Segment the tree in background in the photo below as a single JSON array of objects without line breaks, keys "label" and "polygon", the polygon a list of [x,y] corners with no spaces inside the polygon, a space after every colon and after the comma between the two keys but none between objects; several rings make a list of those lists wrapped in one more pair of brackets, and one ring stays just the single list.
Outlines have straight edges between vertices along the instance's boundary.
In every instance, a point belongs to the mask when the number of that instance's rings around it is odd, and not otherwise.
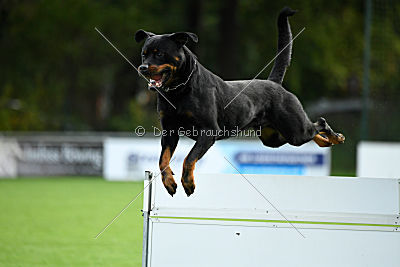
[{"label": "tree in background", "polygon": [[[277,34],[276,21],[277,14],[284,5],[279,1],[274,2],[261,0],[209,1],[198,0],[192,1],[132,1],[124,0],[112,1],[76,0],[54,1],[2,0],[0,6],[0,130],[71,130],[130,131],[140,124],[150,127],[158,124],[155,109],[155,95],[147,91],[145,83],[127,63],[95,32],[94,27],[98,27],[134,64],[140,65],[140,46],[133,41],[133,34],[139,27],[156,33],[182,31],[193,31],[199,35],[199,43],[191,47],[205,66],[225,79],[251,79],[276,53]],[[345,3],[334,1],[329,2],[294,0],[290,7],[300,10],[291,20],[293,34],[298,33],[303,26],[307,29],[294,41],[293,60],[285,80],[285,86],[301,98],[304,103],[313,103],[321,98],[334,99],[359,98],[361,90],[363,35],[363,0],[352,0]],[[385,105],[377,114],[384,114],[387,119],[391,116],[390,111],[396,114],[399,80],[399,66],[400,44],[398,19],[395,15],[400,3],[388,0],[374,0],[374,11],[373,36],[372,71],[371,79],[373,98],[382,100]],[[346,133],[358,127],[359,112],[348,114],[319,114],[334,117],[338,124],[346,123]],[[394,122],[390,132],[371,129],[373,138],[395,138],[394,129],[400,128],[400,123]],[[266,78],[270,70],[266,70],[259,78]],[[370,117],[378,122],[380,118]]]}]

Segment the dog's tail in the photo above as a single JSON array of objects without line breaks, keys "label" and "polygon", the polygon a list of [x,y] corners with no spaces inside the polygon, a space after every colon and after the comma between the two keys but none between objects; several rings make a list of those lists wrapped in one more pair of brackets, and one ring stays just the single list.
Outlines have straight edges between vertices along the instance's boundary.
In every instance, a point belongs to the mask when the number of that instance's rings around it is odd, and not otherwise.
[{"label": "dog's tail", "polygon": [[287,46],[277,57],[275,60],[274,65],[268,78],[268,79],[277,83],[282,84],[286,69],[290,64],[291,59],[292,47],[292,35],[289,22],[288,17],[294,15],[297,11],[292,9],[288,7],[284,7],[279,14],[277,23],[278,25],[278,53],[286,46]]}]

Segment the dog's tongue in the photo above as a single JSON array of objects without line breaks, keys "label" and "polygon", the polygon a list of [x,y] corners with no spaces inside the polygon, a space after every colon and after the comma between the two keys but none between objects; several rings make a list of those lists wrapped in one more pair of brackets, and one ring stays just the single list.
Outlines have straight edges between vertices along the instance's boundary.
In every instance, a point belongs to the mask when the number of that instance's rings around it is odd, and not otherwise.
[{"label": "dog's tongue", "polygon": [[154,75],[152,75],[149,81],[149,87],[150,89],[159,88],[162,86],[162,75],[158,74]]},{"label": "dog's tongue", "polygon": [[156,81],[157,81],[161,80],[162,76],[163,75],[153,75],[151,78]]}]

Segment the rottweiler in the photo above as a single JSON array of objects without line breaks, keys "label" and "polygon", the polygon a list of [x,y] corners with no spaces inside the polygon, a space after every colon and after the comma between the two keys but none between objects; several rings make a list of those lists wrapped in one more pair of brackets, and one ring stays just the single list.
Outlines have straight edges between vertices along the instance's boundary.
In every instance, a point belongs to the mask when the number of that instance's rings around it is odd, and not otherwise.
[{"label": "rottweiler", "polygon": [[[158,99],[157,108],[164,133],[161,139],[162,149],[159,164],[163,183],[168,192],[172,196],[176,193],[177,185],[173,177],[174,174],[169,166],[170,161],[182,132],[196,142],[184,161],[181,182],[188,197],[194,192],[195,186],[193,173],[196,163],[205,154],[215,141],[231,137],[236,129],[242,130],[249,129],[261,129],[259,138],[265,146],[276,148],[287,143],[294,146],[299,146],[312,140],[322,147],[343,143],[345,139],[343,135],[333,131],[324,118],[319,118],[315,123],[311,122],[297,97],[282,87],[282,83],[286,69],[290,64],[292,48],[292,36],[288,17],[293,15],[297,12],[285,6],[278,15],[278,51],[282,52],[277,56],[270,74],[267,80],[256,79],[250,80],[225,81],[204,67],[193,53],[185,45],[188,41],[199,42],[196,34],[188,32],[181,32],[159,35],[139,29],[135,34],[135,41],[140,42],[145,40],[142,50],[142,63],[137,70],[149,80],[149,89],[157,91]],[[225,134],[208,134],[221,132]]]}]

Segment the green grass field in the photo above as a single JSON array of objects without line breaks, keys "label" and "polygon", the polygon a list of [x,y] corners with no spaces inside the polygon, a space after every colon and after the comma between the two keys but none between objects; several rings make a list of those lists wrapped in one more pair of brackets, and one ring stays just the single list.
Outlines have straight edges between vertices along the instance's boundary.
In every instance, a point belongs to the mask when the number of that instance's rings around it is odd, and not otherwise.
[{"label": "green grass field", "polygon": [[71,177],[55,178],[27,178],[11,180],[0,180],[0,266],[141,266],[142,234],[143,219],[140,211],[142,207],[142,198],[140,198],[125,211],[98,239],[93,239],[113,217],[142,190],[143,186],[142,182],[107,182],[100,178],[84,177],[75,178]]}]

